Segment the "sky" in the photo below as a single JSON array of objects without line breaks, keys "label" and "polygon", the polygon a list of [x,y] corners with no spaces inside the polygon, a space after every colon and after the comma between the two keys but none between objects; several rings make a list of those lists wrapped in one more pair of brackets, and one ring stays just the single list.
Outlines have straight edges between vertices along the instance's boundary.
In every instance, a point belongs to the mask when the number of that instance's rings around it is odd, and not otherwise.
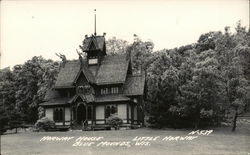
[{"label": "sky", "polygon": [[94,9],[96,9],[97,19],[97,34],[102,35],[105,31],[107,39],[114,37],[125,40],[131,43],[133,42],[133,35],[136,34],[144,41],[152,41],[155,45],[154,50],[169,49],[189,44],[196,42],[201,34],[211,31],[224,31],[224,26],[230,26],[233,33],[237,22],[241,20],[242,25],[248,27],[249,25],[249,0],[243,0],[164,0],[122,0],[118,1],[112,0],[77,0],[73,1],[65,0],[54,0],[50,1],[28,0],[2,0],[0,3],[0,36],[1,34],[0,47],[1,54],[0,63],[0,68],[12,67],[17,64],[21,64],[35,56],[42,56],[47,59],[60,60],[55,54],[59,52],[66,55],[67,59],[74,59],[78,58],[76,51],[82,43],[85,35],[90,35],[94,33]]}]

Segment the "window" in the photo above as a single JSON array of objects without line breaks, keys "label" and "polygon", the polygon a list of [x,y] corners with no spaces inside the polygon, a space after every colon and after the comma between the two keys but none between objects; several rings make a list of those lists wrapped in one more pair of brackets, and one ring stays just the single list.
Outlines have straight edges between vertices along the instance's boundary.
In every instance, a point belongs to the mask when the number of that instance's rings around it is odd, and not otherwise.
[{"label": "window", "polygon": [[76,118],[76,108],[74,107],[72,108],[73,114],[73,120],[77,119]]},{"label": "window", "polygon": [[97,64],[98,63],[98,59],[96,58],[91,58],[93,59],[89,59],[88,62],[90,65],[93,64]]},{"label": "window", "polygon": [[92,119],[92,107],[90,106],[88,106],[87,111],[87,119],[90,120]]},{"label": "window", "polygon": [[118,87],[112,87],[111,90],[111,94],[117,94],[118,92]]},{"label": "window", "polygon": [[109,94],[108,93],[108,88],[102,88],[101,91],[101,95]]},{"label": "window", "polygon": [[93,88],[92,87],[88,85],[83,85],[85,86],[77,86],[76,89],[76,93],[79,94],[93,94],[94,92]]},{"label": "window", "polygon": [[107,118],[111,116],[112,115],[117,113],[117,106],[115,105],[107,105],[105,109],[105,118]]},{"label": "window", "polygon": [[54,121],[59,122],[63,121],[63,108],[55,108],[54,111]]},{"label": "window", "polygon": [[83,86],[79,86],[76,88],[76,92],[79,94],[82,94],[83,92],[84,87]]},{"label": "window", "polygon": [[117,87],[113,87],[111,88],[102,88],[101,91],[101,95],[112,94],[118,94],[119,92],[119,88]]}]

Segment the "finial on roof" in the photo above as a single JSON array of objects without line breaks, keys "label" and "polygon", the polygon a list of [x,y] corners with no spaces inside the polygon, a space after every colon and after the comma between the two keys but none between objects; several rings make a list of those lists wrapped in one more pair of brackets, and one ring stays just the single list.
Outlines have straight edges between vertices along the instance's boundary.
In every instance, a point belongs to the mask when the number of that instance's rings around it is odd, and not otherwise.
[{"label": "finial on roof", "polygon": [[62,67],[64,67],[66,63],[67,60],[65,55],[60,53],[58,54],[59,53],[55,53],[62,61]]},{"label": "finial on roof", "polygon": [[95,37],[96,35],[96,9],[94,9],[95,13],[94,28],[95,29],[94,32]]},{"label": "finial on roof", "polygon": [[81,67],[83,66],[83,60],[82,53],[80,53],[76,48],[76,51],[79,56],[79,60],[81,64],[80,68]]}]

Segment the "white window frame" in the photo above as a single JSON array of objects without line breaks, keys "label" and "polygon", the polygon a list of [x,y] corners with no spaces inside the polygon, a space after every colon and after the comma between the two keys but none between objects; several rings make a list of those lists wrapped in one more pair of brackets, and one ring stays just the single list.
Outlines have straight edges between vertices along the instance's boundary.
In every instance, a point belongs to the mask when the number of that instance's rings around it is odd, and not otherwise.
[{"label": "white window frame", "polygon": [[91,58],[88,60],[88,64],[93,65],[93,64],[97,64],[98,63],[98,59],[96,58]]}]

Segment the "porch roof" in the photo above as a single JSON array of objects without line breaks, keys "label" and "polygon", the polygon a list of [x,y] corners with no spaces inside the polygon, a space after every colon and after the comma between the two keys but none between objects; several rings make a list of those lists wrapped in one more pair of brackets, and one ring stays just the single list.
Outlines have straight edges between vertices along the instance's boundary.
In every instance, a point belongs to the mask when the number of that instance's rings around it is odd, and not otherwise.
[{"label": "porch roof", "polygon": [[70,100],[69,98],[68,103],[72,103],[75,102],[78,97],[80,97],[82,100],[88,102],[86,103],[94,102],[94,96],[91,94],[85,94],[87,95],[80,94],[76,94],[78,95],[74,95]]},{"label": "porch roof", "polygon": [[99,103],[104,102],[109,102],[124,101],[128,101],[131,99],[127,97],[122,95],[106,95],[104,96],[100,96],[95,98],[95,102]]},{"label": "porch roof", "polygon": [[49,101],[38,104],[41,106],[50,106],[61,105],[65,105],[69,103],[67,101],[70,99],[68,98],[53,98],[55,99],[50,99]]}]

